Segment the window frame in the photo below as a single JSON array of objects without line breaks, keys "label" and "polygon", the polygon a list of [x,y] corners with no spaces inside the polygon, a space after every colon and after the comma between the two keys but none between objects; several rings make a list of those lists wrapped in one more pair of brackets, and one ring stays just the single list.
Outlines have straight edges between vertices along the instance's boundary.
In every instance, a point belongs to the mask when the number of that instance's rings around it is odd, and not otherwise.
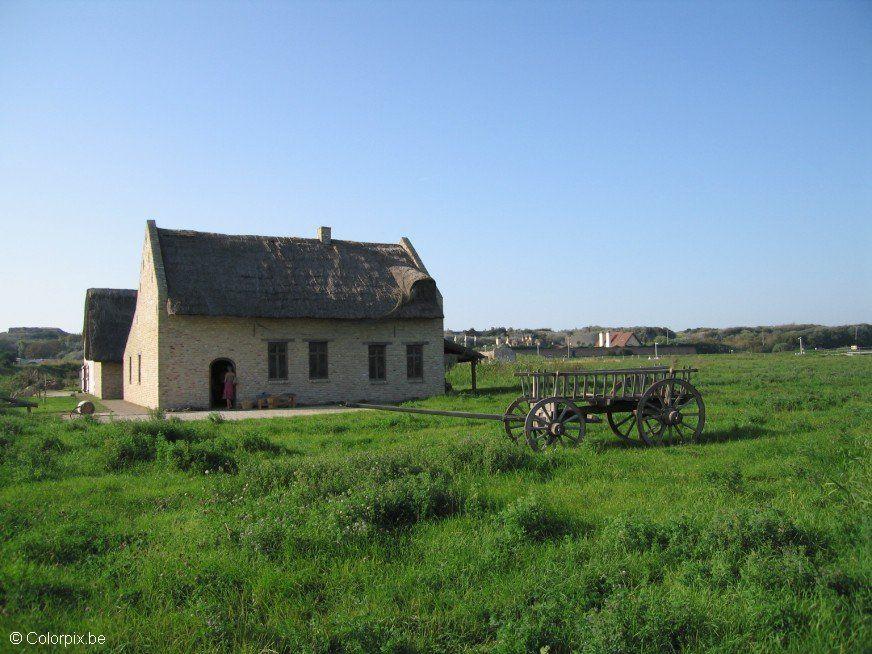
[{"label": "window frame", "polygon": [[[267,363],[268,381],[288,381],[288,341],[269,341],[267,345]],[[273,375],[274,363],[276,375]],[[281,348],[274,352],[273,348]]]},{"label": "window frame", "polygon": [[137,356],[137,384],[142,384],[142,356],[140,352]]},{"label": "window frame", "polygon": [[[406,371],[408,380],[420,381],[424,379],[424,344],[418,343],[410,343],[406,345]],[[419,371],[418,375],[414,374]]]},{"label": "window frame", "polygon": [[133,374],[132,355],[128,355],[128,383],[132,385],[133,381]]},{"label": "window frame", "polygon": [[[312,340],[308,342],[308,366],[309,380],[314,381],[324,381],[329,379],[329,358],[328,341],[324,340]],[[321,368],[323,363],[323,371]]]},{"label": "window frame", "polygon": [[382,382],[387,381],[387,345],[382,343],[370,343],[368,346],[368,377],[371,382]]}]

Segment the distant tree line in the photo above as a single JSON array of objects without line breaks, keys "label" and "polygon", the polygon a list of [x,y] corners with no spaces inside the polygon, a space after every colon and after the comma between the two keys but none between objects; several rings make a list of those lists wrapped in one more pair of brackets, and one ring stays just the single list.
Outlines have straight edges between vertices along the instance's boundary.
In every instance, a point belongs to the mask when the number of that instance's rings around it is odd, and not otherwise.
[{"label": "distant tree line", "polygon": [[[731,351],[764,352],[798,351],[800,337],[806,349],[833,349],[856,345],[863,348],[872,347],[872,325],[864,323],[831,327],[809,324],[797,324],[769,326],[716,328],[700,327],[677,332],[664,327],[641,326],[623,327],[619,329],[633,332],[643,344],[694,345],[700,353],[727,353]],[[546,342],[560,343],[567,333],[577,334],[582,333],[596,334],[609,328],[598,326],[589,326],[570,330],[554,330],[547,328],[528,329],[505,327],[492,327],[483,330],[467,329],[464,334],[481,338],[503,337],[512,334],[523,333]]]},{"label": "distant tree line", "polygon": [[6,357],[10,355],[14,358],[35,359],[47,359],[80,358],[82,347],[82,336],[78,334],[71,334],[56,328],[19,328],[12,328],[7,332],[0,332],[0,355]]},{"label": "distant tree line", "polygon": [[679,335],[678,343],[695,344],[701,352],[747,351],[752,352],[778,352],[799,350],[799,338],[806,349],[833,349],[857,345],[863,348],[872,347],[872,324],[859,324],[831,327],[816,325],[792,325],[726,328],[721,329],[709,328],[689,329]]}]

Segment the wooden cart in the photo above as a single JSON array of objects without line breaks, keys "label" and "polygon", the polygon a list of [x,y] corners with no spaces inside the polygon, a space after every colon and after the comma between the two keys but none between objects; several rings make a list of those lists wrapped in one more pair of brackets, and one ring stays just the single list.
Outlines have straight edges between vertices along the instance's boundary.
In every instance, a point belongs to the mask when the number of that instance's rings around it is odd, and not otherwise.
[{"label": "wooden cart", "polygon": [[488,414],[353,403],[348,406],[399,412],[502,421],[508,438],[517,443],[523,439],[533,450],[538,450],[556,445],[576,446],[584,439],[588,422],[600,422],[598,414],[604,414],[611,429],[619,437],[629,440],[635,432],[646,445],[695,441],[702,432],[705,422],[705,405],[699,392],[691,383],[691,376],[699,370],[691,368],[650,367],[633,369],[578,371],[532,371],[515,373],[521,384],[522,394],[512,402],[503,414]]},{"label": "wooden cart", "polygon": [[549,372],[539,371],[515,373],[521,379],[522,393],[507,409],[504,424],[507,435],[517,442],[522,434],[529,446],[536,450],[558,443],[571,445],[582,441],[591,415],[604,414],[612,432],[624,439],[631,439],[634,432],[648,445],[696,440],[703,431],[705,419],[704,402],[699,392],[690,382],[692,374],[699,371],[692,368],[649,367],[636,369]]}]

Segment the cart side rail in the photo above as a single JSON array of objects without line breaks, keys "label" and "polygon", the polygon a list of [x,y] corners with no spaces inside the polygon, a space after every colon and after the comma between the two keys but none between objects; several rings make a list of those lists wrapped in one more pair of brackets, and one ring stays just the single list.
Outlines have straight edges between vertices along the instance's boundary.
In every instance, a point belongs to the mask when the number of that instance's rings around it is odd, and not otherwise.
[{"label": "cart side rail", "polygon": [[694,368],[675,369],[663,366],[645,368],[606,370],[565,371],[529,371],[514,373],[521,380],[522,396],[532,399],[540,399],[546,397],[562,397],[581,400],[601,398],[616,399],[638,399],[650,387],[657,382],[674,378],[690,382],[691,374],[699,371]]}]

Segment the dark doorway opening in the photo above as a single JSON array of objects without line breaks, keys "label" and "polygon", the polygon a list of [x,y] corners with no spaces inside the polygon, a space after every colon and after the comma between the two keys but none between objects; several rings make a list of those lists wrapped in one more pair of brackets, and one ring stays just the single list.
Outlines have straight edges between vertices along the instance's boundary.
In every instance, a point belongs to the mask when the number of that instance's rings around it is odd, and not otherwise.
[{"label": "dark doorway opening", "polygon": [[227,371],[236,368],[230,359],[221,358],[213,361],[210,365],[209,378],[210,376],[210,408],[226,408],[226,401],[223,397],[224,376]]}]

